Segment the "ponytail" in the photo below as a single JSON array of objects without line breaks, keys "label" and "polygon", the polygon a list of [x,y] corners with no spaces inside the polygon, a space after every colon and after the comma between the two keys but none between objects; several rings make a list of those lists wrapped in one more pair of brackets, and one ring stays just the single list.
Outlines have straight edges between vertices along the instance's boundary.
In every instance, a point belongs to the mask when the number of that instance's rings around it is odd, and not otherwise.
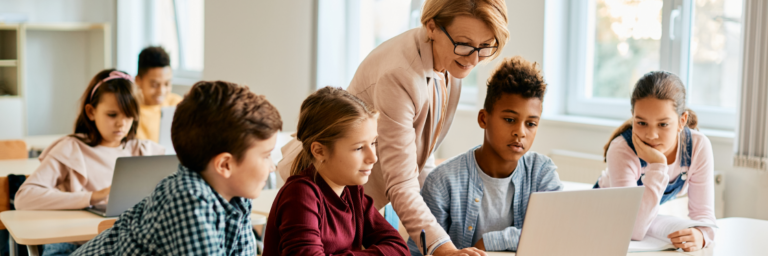
[{"label": "ponytail", "polygon": [[313,164],[314,160],[312,155],[303,148],[302,149],[296,157],[293,162],[290,170],[290,176],[298,175],[299,174],[303,171],[310,167]]},{"label": "ponytail", "polygon": [[632,123],[633,119],[631,118],[630,118],[617,128],[612,134],[610,138],[604,147],[604,162],[607,162],[607,152],[610,145],[613,140],[619,136],[624,132],[632,128]]},{"label": "ponytail", "polygon": [[684,125],[690,129],[697,130],[698,130],[698,118],[695,112],[692,110],[688,108],[686,108],[687,113],[688,111],[688,116],[687,123]]}]

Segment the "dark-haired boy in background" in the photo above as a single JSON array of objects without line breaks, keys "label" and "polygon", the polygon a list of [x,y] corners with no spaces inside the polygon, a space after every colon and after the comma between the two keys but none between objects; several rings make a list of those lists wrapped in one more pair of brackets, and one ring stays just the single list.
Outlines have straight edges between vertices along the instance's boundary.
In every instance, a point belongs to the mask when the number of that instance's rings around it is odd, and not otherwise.
[{"label": "dark-haired boy in background", "polygon": [[[533,143],[539,124],[546,84],[535,63],[531,63],[520,57],[503,60],[489,80],[484,107],[478,114],[478,124],[484,131],[484,143],[439,165],[425,180],[422,192],[424,200],[440,224],[447,232],[457,248],[475,247],[488,251],[516,251],[529,197],[532,192],[561,190],[562,186],[554,164],[547,156],[529,151]],[[421,255],[413,242],[408,241],[412,255]]]},{"label": "dark-haired boy in background", "polygon": [[140,111],[139,126],[137,130],[137,138],[151,140],[155,142],[159,142],[159,133],[162,107],[175,106],[182,100],[182,97],[171,92],[173,75],[168,53],[160,46],[144,48],[139,55],[138,68],[138,73],[134,79],[141,92],[142,98],[140,106]]}]

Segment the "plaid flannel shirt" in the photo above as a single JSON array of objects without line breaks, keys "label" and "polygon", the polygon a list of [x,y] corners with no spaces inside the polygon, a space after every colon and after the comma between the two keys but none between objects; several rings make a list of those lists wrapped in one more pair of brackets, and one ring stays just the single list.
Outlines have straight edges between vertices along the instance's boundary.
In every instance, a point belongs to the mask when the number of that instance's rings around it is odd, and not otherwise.
[{"label": "plaid flannel shirt", "polygon": [[119,216],[113,227],[103,232],[77,250],[71,255],[256,255],[256,245],[250,218],[251,203],[249,199],[236,197],[228,202],[215,192],[199,174],[179,165],[179,170],[159,183],[152,194]]}]

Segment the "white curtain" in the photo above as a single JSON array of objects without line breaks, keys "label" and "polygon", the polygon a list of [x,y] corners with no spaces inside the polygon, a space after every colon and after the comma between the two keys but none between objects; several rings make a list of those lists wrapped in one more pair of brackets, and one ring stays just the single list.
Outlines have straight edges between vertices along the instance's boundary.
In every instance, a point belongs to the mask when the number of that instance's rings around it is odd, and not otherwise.
[{"label": "white curtain", "polygon": [[763,170],[768,170],[768,1],[762,0],[745,0],[744,17],[744,33],[741,104],[740,111],[740,122],[738,130],[738,139],[735,144],[735,150],[734,165],[738,167],[745,167]]}]

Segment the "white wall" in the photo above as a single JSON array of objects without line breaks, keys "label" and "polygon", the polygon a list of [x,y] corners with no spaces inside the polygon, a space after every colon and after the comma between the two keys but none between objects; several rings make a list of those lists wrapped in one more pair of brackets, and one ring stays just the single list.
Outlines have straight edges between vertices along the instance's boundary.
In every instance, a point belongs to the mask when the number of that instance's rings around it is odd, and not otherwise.
[{"label": "white wall", "polygon": [[[509,43],[501,54],[506,57],[520,55],[531,61],[543,62],[545,69],[545,78],[549,84],[545,102],[544,115],[532,150],[549,155],[552,150],[562,149],[598,155],[602,155],[603,147],[614,128],[618,126],[622,120],[609,120],[589,118],[562,117],[566,78],[566,73],[562,64],[567,62],[565,51],[553,42],[566,40],[562,34],[564,23],[559,17],[567,17],[566,9],[568,0],[529,1],[519,0],[507,0],[509,23],[509,29],[512,36]],[[728,132],[706,131],[712,143],[715,160],[715,170],[725,173],[725,217],[744,217],[768,219],[768,172],[734,168],[732,164],[733,150],[733,134]],[[447,158],[463,153],[470,148],[482,143],[482,130],[476,125],[477,108],[465,108],[458,111],[446,140],[440,147],[438,157]],[[487,78],[487,71],[496,63],[492,63],[478,67]],[[484,88],[480,88],[480,98],[484,97]]]},{"label": "white wall", "polygon": [[[27,97],[23,105],[26,110],[18,108],[2,108],[3,113],[26,113],[26,135],[62,134],[72,132],[74,121],[79,110],[77,105],[84,90],[91,78],[100,68],[94,68],[92,61],[95,57],[88,54],[103,48],[99,45],[93,45],[92,35],[88,35],[83,32],[45,32],[28,30],[26,49],[26,87]],[[116,25],[115,0],[0,0],[0,13],[15,13],[27,15],[29,23],[72,23],[77,22],[100,23],[109,22],[114,32]],[[112,33],[112,49],[116,49],[115,33]],[[112,61],[116,57],[113,50]]]},{"label": "white wall", "polygon": [[301,102],[314,88],[314,57],[315,1],[308,0],[294,1],[225,1],[205,1],[205,47],[203,80],[224,80],[248,85],[253,92],[265,95],[270,102],[277,107],[282,117],[285,131],[295,131]]},{"label": "white wall", "polygon": [[[11,13],[26,14],[30,23],[47,23],[70,22],[79,22],[98,23],[109,22],[112,27],[112,31],[116,31],[116,0],[0,0],[0,13]],[[113,33],[112,45],[112,49],[116,49],[115,33]],[[117,55],[113,52],[112,60],[115,60]]]}]

